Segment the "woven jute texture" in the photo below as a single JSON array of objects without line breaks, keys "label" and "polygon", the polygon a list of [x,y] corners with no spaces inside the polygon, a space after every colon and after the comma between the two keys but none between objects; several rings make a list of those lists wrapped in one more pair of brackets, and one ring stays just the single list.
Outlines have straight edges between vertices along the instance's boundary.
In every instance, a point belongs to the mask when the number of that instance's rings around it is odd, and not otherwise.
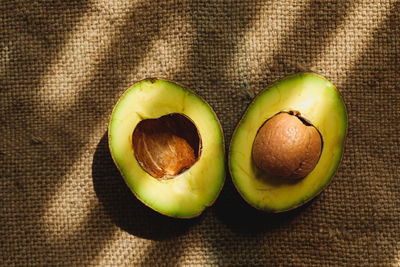
[{"label": "woven jute texture", "polygon": [[[399,266],[400,259],[400,1],[170,1],[92,0],[51,1],[1,0],[0,8],[0,266],[38,265],[43,266],[191,266]],[[339,169],[329,187],[316,199],[304,207],[284,214],[270,215],[256,211],[244,202],[236,191],[228,174],[223,190],[214,205],[196,219],[180,220],[159,215],[139,202],[127,188],[111,159],[106,138],[109,116],[120,95],[133,83],[147,77],[162,77],[179,82],[198,93],[213,107],[221,122],[227,144],[235,127],[254,95],[279,79],[299,71],[313,71],[324,75],[338,87],[347,106],[349,123],[345,152]]]}]

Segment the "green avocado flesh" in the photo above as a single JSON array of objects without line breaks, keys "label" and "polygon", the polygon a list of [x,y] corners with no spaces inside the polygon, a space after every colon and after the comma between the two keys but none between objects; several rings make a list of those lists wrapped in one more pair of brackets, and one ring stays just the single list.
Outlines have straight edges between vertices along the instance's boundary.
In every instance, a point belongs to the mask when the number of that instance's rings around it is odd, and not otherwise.
[{"label": "green avocado flesh", "polygon": [[[215,114],[209,105],[197,95],[181,86],[169,81],[159,79],[154,81],[144,80],[134,85],[125,92],[114,108],[109,126],[109,147],[115,163],[128,186],[138,199],[151,208],[158,212],[171,217],[188,218],[198,216],[206,207],[211,205],[217,197],[223,185],[225,177],[224,157],[224,144],[223,135],[220,124]],[[137,126],[142,120],[159,118],[169,114],[180,114],[190,119],[196,127],[201,140],[201,152],[196,162],[189,168],[170,179],[156,179],[143,169],[134,154],[132,142],[132,134]]]},{"label": "green avocado flesh", "polygon": [[[229,167],[234,184],[241,195],[251,205],[261,210],[273,212],[280,212],[289,210],[297,207],[312,199],[328,185],[338,166],[342,155],[347,125],[347,118],[345,106],[339,93],[334,85],[322,76],[312,73],[300,73],[282,80],[276,83],[266,90],[260,93],[249,107],[235,131],[231,143],[229,155]],[[288,111],[299,111],[302,117],[316,127],[322,136],[323,144],[322,153],[316,166],[307,176],[299,180],[291,181],[268,176],[255,165],[252,158],[252,150],[253,142],[258,131],[264,122],[278,113]]]}]

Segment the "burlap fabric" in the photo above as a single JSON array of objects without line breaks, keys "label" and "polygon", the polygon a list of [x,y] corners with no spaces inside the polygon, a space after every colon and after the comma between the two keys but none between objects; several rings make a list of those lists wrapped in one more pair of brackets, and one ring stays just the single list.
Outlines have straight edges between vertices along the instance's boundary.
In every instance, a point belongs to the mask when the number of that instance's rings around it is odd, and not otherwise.
[{"label": "burlap fabric", "polygon": [[[106,0],[40,1],[17,1],[1,0],[0,5],[0,236],[0,266],[42,265],[155,266],[217,265],[264,266],[397,266],[400,260],[400,17],[400,2],[396,1],[194,1],[110,1]],[[179,220],[158,215],[135,199],[123,182],[110,157],[106,136],[109,115],[120,94],[133,83],[146,77],[164,77],[185,84],[207,100],[220,118],[228,144],[234,128],[253,95],[281,77],[303,70],[319,72],[330,79],[340,90],[347,105],[349,120],[347,144],[342,163],[331,185],[313,203],[292,212],[272,216],[255,211],[241,200],[228,176],[223,190],[216,203],[197,219]]]}]

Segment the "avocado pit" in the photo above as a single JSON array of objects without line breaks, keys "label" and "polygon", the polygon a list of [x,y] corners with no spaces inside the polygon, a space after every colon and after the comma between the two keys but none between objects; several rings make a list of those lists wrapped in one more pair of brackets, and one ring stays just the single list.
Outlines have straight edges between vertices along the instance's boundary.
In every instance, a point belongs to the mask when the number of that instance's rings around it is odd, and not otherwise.
[{"label": "avocado pit", "polygon": [[315,167],[321,154],[322,148],[322,138],[318,130],[311,124],[301,117],[299,112],[294,111],[288,112],[281,112],[268,119],[258,131],[253,144],[252,151],[252,156],[256,166],[270,176],[286,179],[296,179],[306,177]]},{"label": "avocado pit", "polygon": [[141,121],[136,127],[132,135],[132,145],[135,156],[142,168],[153,177],[160,179],[167,179],[172,178],[189,168],[198,160],[201,152],[201,140],[197,129],[193,122],[184,115],[177,113],[173,113],[154,119],[146,119]]}]

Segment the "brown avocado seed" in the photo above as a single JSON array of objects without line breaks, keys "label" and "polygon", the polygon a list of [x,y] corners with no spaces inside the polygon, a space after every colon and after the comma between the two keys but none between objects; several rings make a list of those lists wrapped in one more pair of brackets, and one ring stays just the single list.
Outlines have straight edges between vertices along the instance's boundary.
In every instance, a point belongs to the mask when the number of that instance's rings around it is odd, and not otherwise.
[{"label": "brown avocado seed", "polygon": [[254,141],[252,151],[252,156],[255,164],[268,175],[288,179],[295,179],[305,177],[315,168],[320,156],[322,148],[322,139],[320,134],[316,128],[308,123],[301,117],[299,112],[282,112],[277,114],[265,122],[263,126],[259,129]]},{"label": "brown avocado seed", "polygon": [[142,168],[153,177],[163,179],[172,178],[193,165],[198,160],[200,151],[201,141],[196,127],[190,120],[183,115],[177,113],[173,113],[161,117],[157,119],[147,119],[140,122],[136,127],[132,135],[132,144],[135,156]]}]

